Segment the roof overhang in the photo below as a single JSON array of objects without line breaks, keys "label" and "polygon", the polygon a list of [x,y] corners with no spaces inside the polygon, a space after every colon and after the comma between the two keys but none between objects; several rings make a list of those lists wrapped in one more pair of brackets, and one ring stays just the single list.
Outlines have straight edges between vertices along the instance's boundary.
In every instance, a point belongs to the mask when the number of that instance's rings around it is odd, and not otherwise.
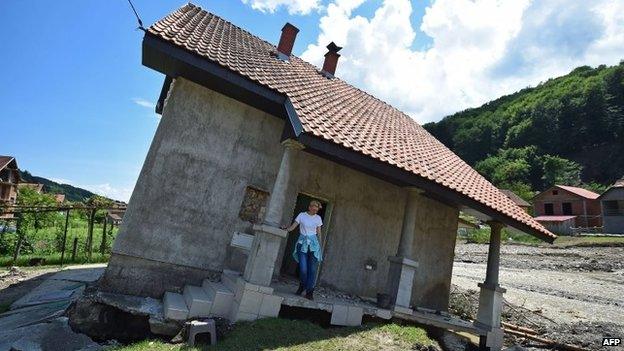
[{"label": "roof overhang", "polygon": [[554,238],[546,235],[521,222],[503,214],[467,196],[435,182],[319,137],[303,132],[303,127],[289,98],[224,67],[146,32],[143,41],[143,52],[142,63],[146,66],[167,75],[157,106],[157,112],[162,111],[164,99],[166,98],[170,83],[173,78],[182,77],[275,116],[289,121],[286,128],[281,138],[295,138],[306,146],[305,151],[312,153],[399,186],[415,186],[424,190],[426,196],[454,207],[485,221],[498,221],[517,230],[528,233],[550,243],[554,242]]}]

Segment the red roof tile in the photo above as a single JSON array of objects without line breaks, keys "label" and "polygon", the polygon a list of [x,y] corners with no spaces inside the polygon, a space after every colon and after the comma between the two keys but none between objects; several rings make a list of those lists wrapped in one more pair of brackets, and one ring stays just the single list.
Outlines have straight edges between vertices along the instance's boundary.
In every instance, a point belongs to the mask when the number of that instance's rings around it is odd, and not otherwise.
[{"label": "red roof tile", "polygon": [[559,188],[575,194],[585,198],[592,199],[597,199],[600,195],[596,193],[582,188],[570,186],[558,185],[554,185]]},{"label": "red roof tile", "polygon": [[456,155],[437,140],[411,118],[397,109],[367,93],[337,78],[329,79],[318,73],[319,69],[293,55],[287,63],[271,55],[276,50],[275,46],[226,21],[192,4],[188,4],[147,28],[149,33],[216,63],[288,97],[291,101],[301,121],[304,131],[400,168],[444,186],[481,203],[503,215],[529,226],[536,234],[552,238],[557,237],[546,229]]},{"label": "red roof tile", "polygon": [[540,216],[533,218],[537,221],[542,222],[561,222],[572,219],[576,218],[576,216],[567,216],[561,215],[563,216]]}]

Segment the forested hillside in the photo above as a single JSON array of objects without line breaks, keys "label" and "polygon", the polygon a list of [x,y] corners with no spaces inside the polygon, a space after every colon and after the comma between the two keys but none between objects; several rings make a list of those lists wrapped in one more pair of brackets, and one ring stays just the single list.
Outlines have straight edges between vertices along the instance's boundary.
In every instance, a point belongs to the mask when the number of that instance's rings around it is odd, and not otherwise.
[{"label": "forested hillside", "polygon": [[594,68],[586,66],[577,68],[567,75],[549,80],[533,88],[528,88],[492,101],[480,107],[466,110],[447,117],[439,122],[424,124],[425,128],[497,186],[512,189],[525,198],[555,183],[585,186],[599,191],[624,175],[624,60],[619,65],[611,67],[601,66]]},{"label": "forested hillside", "polygon": [[94,196],[95,194],[87,190],[66,184],[61,184],[42,177],[34,176],[27,171],[20,171],[20,177],[25,182],[43,184],[43,190],[45,193],[56,194],[65,194],[66,201],[77,202],[82,202]]}]

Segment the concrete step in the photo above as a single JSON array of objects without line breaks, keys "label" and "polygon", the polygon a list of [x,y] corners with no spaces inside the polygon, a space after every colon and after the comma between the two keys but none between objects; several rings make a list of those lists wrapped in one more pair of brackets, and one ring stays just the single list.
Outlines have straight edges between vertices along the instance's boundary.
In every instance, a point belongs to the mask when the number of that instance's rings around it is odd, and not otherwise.
[{"label": "concrete step", "polygon": [[231,308],[232,303],[234,299],[234,295],[233,291],[229,288],[222,282],[213,282],[206,279],[203,282],[202,286],[213,303],[212,305],[211,314],[215,316],[226,317],[228,316]]},{"label": "concrete step", "polygon": [[189,317],[208,317],[210,314],[213,302],[203,288],[198,286],[186,285],[183,292],[184,299],[188,307],[189,313]]},{"label": "concrete step", "polygon": [[164,315],[166,319],[177,320],[186,320],[189,315],[189,311],[185,302],[184,298],[181,294],[170,292],[166,292],[163,299],[163,303]]},{"label": "concrete step", "polygon": [[221,277],[221,281],[229,290],[233,292],[237,290],[236,289],[237,280],[241,275],[240,273],[235,271],[229,270],[223,270],[222,276]]}]

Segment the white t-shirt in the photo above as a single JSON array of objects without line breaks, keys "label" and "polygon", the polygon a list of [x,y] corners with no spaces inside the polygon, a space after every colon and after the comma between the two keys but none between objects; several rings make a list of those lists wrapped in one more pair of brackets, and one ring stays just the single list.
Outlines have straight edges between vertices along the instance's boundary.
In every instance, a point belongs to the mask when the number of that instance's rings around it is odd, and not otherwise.
[{"label": "white t-shirt", "polygon": [[322,226],[322,220],[320,216],[316,214],[312,216],[306,212],[302,212],[295,218],[295,222],[299,223],[300,233],[304,235],[316,235],[316,228]]}]

